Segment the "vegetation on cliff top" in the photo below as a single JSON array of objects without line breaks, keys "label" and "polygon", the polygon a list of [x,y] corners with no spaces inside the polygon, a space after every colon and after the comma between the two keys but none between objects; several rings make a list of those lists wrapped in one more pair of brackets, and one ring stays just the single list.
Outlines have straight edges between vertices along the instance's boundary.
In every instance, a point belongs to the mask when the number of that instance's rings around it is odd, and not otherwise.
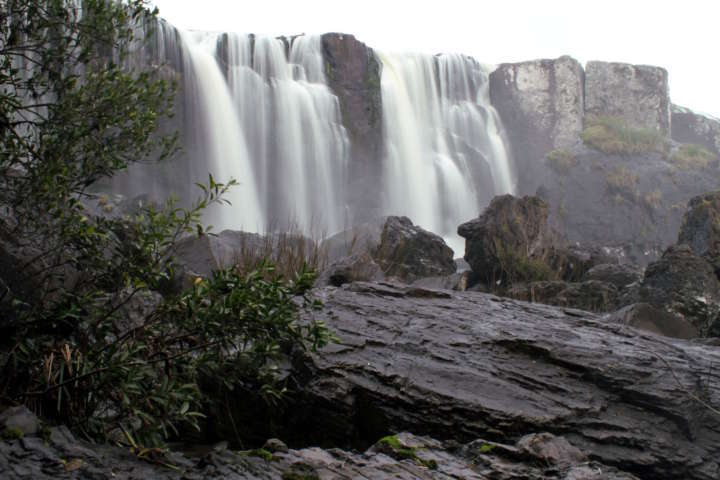
[{"label": "vegetation on cliff top", "polygon": [[608,154],[631,154],[657,152],[664,153],[667,147],[665,137],[659,132],[633,126],[620,117],[606,116],[594,116],[587,118],[585,128],[581,134],[582,141],[589,147]]},{"label": "vegetation on cliff top", "polygon": [[[0,288],[0,372],[0,402],[24,403],[45,416],[69,424],[92,439],[114,438],[136,448],[158,444],[184,426],[199,427],[203,398],[195,380],[199,372],[239,371],[253,380],[268,398],[275,398],[283,386],[276,384],[275,359],[298,348],[316,348],[329,339],[322,323],[298,323],[295,296],[307,294],[314,275],[303,268],[291,278],[279,276],[271,264],[263,263],[247,273],[234,268],[217,272],[210,279],[197,278],[189,291],[177,292],[173,258],[176,241],[185,235],[208,233],[200,224],[201,213],[211,204],[220,203],[231,184],[219,184],[210,176],[197,202],[186,211],[170,200],[161,207],[146,206],[131,216],[107,218],[93,214],[84,206],[94,200],[87,187],[138,161],[162,161],[175,151],[175,136],[164,137],[155,133],[161,120],[171,113],[174,88],[151,68],[134,72],[125,60],[144,41],[136,32],[151,32],[156,20],[145,0],[123,1],[83,0],[82,9],[72,0],[10,0],[0,3],[0,135],[3,150],[0,159]],[[318,306],[306,297],[307,306]]]}]

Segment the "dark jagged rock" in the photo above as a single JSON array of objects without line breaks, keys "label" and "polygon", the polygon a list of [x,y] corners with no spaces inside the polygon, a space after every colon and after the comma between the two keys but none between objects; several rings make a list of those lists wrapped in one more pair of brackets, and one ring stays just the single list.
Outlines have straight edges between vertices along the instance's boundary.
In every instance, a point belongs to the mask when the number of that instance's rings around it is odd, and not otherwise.
[{"label": "dark jagged rock", "polygon": [[464,257],[475,274],[489,283],[493,283],[497,280],[503,278],[506,267],[503,263],[508,255],[518,255],[524,258],[544,257],[551,245],[555,236],[547,224],[548,211],[545,202],[536,197],[515,198],[511,194],[495,197],[479,218],[466,222],[458,227],[458,234],[466,239],[466,252]]},{"label": "dark jagged rock", "polygon": [[591,61],[586,64],[585,73],[585,110],[587,115],[612,116],[621,117],[633,125],[670,134],[670,106],[668,76],[667,71],[660,67],[609,62]]},{"label": "dark jagged rock", "polygon": [[322,272],[316,285],[333,285],[337,286],[354,281],[382,280],[387,277],[394,277],[399,280],[410,283],[423,278],[437,278],[433,286],[460,281],[460,278],[452,278],[455,274],[457,267],[452,257],[452,250],[447,246],[442,238],[415,225],[406,217],[389,216],[376,219],[353,227],[325,240],[321,245],[321,250],[327,253],[330,263],[329,267]]},{"label": "dark jagged rock", "polygon": [[302,400],[292,407],[293,430],[302,433],[304,443],[370,444],[389,432],[407,430],[442,440],[471,441],[476,438],[511,445],[527,434],[547,432],[562,436],[590,458],[644,478],[715,480],[720,472],[720,419],[691,398],[695,396],[717,406],[720,402],[720,374],[709,366],[719,363],[720,353],[715,347],[659,337],[617,324],[610,324],[592,313],[506,300],[480,293],[454,293],[451,299],[410,297],[397,288],[356,285],[361,288],[324,289],[317,292],[327,309],[315,315],[326,321],[342,340],[306,363],[307,375],[300,386]]},{"label": "dark jagged rock", "polygon": [[643,275],[641,270],[635,266],[627,264],[599,264],[587,270],[584,276],[584,280],[593,280],[605,282],[613,285],[619,289],[641,280]]},{"label": "dark jagged rock", "polygon": [[708,335],[717,327],[717,321],[720,310],[720,284],[711,265],[702,258],[695,255],[689,245],[681,244],[669,247],[660,259],[647,267],[639,292],[639,299],[656,307],[665,309],[681,316],[690,322],[703,336]]},{"label": "dark jagged rock", "polygon": [[699,333],[696,327],[694,326],[683,317],[667,311],[656,308],[649,304],[645,303],[634,303],[634,304],[626,306],[608,316],[606,321],[630,326],[665,336],[676,338],[689,339],[698,337]]},{"label": "dark jagged rock", "polygon": [[453,257],[453,251],[445,243],[441,237],[414,225],[410,218],[392,216],[387,218],[381,235],[380,244],[374,252],[373,256],[387,277],[393,276],[405,281],[411,282],[419,278],[447,275],[451,275],[457,271]]},{"label": "dark jagged rock", "polygon": [[695,113],[690,110],[676,105],[671,105],[671,135],[673,140],[681,143],[701,145],[716,154],[720,155],[720,120],[699,114]]},{"label": "dark jagged rock", "polygon": [[595,280],[589,280],[584,282],[542,281],[516,285],[506,291],[505,295],[514,299],[550,305],[569,307],[596,312],[608,312],[616,309],[618,301],[618,288],[611,283]]},{"label": "dark jagged rock", "polygon": [[696,255],[704,258],[712,264],[717,271],[720,266],[720,190],[692,198],[688,204],[688,209],[684,216],[678,239],[678,243],[688,244]]}]

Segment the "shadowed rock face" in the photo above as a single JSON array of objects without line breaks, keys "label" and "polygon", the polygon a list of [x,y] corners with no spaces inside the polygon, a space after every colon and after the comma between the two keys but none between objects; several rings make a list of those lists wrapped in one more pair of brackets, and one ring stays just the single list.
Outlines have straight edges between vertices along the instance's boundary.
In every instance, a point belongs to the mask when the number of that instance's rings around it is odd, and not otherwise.
[{"label": "shadowed rock face", "polygon": [[670,108],[668,74],[666,70],[659,67],[607,62],[592,61],[587,63],[585,71],[585,101],[586,115],[619,116],[635,126],[659,131],[665,134],[670,134]]},{"label": "shadowed rock face", "polygon": [[368,191],[368,188],[379,187],[383,184],[379,180],[382,156],[382,112],[381,83],[381,64],[376,57],[374,51],[352,35],[337,33],[330,33],[322,35],[322,45],[325,64],[325,73],[328,85],[338,98],[344,127],[348,130],[351,147],[351,156],[348,191],[351,205],[356,205],[364,207],[357,212],[355,221],[366,221],[379,214],[379,191]]},{"label": "shadowed rock face", "polygon": [[311,358],[305,382],[300,386],[303,400],[292,408],[295,430],[304,432],[301,442],[339,445],[343,443],[369,444],[389,432],[406,430],[440,439],[464,441],[479,437],[510,444],[527,434],[545,431],[562,435],[590,458],[645,478],[717,480],[720,470],[720,419],[691,399],[688,392],[718,406],[720,402],[720,374],[710,366],[720,362],[720,352],[714,347],[658,337],[616,324],[607,324],[594,314],[506,300],[480,293],[454,293],[451,298],[417,298],[412,292],[385,285],[356,283],[340,289],[328,288],[317,292],[327,307],[319,314],[342,339]]},{"label": "shadowed rock face", "polygon": [[678,243],[687,243],[696,255],[703,257],[711,263],[717,269],[720,265],[720,190],[695,197],[690,200],[687,211],[684,216],[678,239]]},{"label": "shadowed rock face", "polygon": [[554,237],[553,233],[547,224],[548,211],[546,203],[537,197],[516,198],[511,195],[502,195],[494,198],[488,207],[478,218],[458,226],[458,234],[466,239],[466,252],[464,257],[476,275],[489,282],[502,277],[502,253],[514,252],[527,257],[543,254],[545,249],[549,248]]},{"label": "shadowed rock face", "polygon": [[665,251],[662,258],[648,266],[639,293],[640,300],[665,309],[681,316],[693,324],[702,335],[714,336],[720,334],[717,330],[717,320],[720,313],[720,284],[711,265],[701,257],[696,256],[687,244],[672,245]]}]

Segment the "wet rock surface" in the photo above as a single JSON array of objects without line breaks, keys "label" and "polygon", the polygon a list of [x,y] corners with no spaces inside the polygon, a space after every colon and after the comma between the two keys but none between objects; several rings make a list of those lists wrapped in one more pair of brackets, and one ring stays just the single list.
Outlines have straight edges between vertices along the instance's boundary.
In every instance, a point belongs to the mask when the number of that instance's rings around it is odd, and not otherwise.
[{"label": "wet rock surface", "polygon": [[340,289],[328,288],[317,292],[327,306],[322,316],[342,339],[312,359],[303,389],[305,401],[294,409],[294,425],[305,432],[305,440],[372,442],[389,432],[407,430],[442,440],[471,441],[476,438],[511,444],[528,434],[546,432],[561,435],[593,460],[622,469],[641,478],[716,479],[720,471],[720,419],[690,398],[688,392],[716,405],[720,400],[720,375],[710,367],[720,361],[720,351],[711,346],[660,337],[606,321],[593,314],[577,310],[529,304],[478,293],[452,293],[450,298],[417,298],[392,287],[358,283]]},{"label": "wet rock surface", "polygon": [[219,447],[201,456],[189,457],[176,452],[144,462],[124,449],[106,446],[89,445],[76,439],[65,429],[53,428],[47,439],[35,437],[0,442],[0,472],[6,480],[67,478],[72,479],[118,479],[123,480],[172,479],[196,480],[205,479],[254,479],[315,480],[331,478],[414,479],[444,479],[453,478],[476,479],[581,479],[630,480],[638,478],[589,459],[565,439],[546,433],[524,437],[513,446],[478,440],[464,445],[403,433],[393,436],[390,442],[379,442],[364,453],[334,449],[307,448],[296,450],[287,448],[282,449],[238,452]]}]

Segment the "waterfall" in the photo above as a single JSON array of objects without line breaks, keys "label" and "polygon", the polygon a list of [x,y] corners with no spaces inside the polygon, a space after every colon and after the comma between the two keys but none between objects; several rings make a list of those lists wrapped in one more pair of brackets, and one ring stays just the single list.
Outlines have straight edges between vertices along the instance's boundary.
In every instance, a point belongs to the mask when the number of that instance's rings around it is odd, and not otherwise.
[{"label": "waterfall", "polygon": [[218,230],[227,228],[254,232],[295,229],[309,235],[331,234],[343,229],[347,216],[344,189],[349,152],[349,142],[342,124],[338,100],[326,85],[320,36],[301,36],[290,39],[250,35],[191,32],[179,32],[164,22],[159,22],[148,47],[137,52],[133,61],[135,66],[165,64],[180,82],[182,95],[176,103],[180,122],[170,122],[180,132],[183,154],[163,166],[134,165],[129,173],[113,181],[116,189],[126,194],[152,193],[159,198],[174,193],[183,198],[186,206],[198,191],[191,186],[196,182],[206,180],[209,172],[221,183],[233,177],[241,184],[231,189],[228,197],[233,207],[212,208],[206,219]]},{"label": "waterfall", "polygon": [[239,185],[230,190],[226,198],[231,202],[233,208],[220,206],[212,209],[210,220],[218,228],[229,228],[254,232],[263,230],[265,226],[256,185],[255,176],[246,145],[241,121],[235,108],[232,94],[214,56],[215,36],[204,34],[194,34],[189,38],[188,61],[186,72],[192,72],[185,85],[191,99],[196,101],[193,121],[196,125],[194,132],[199,136],[193,144],[201,145],[205,155],[205,166],[218,182],[226,182],[232,178],[238,181]]},{"label": "waterfall", "polygon": [[444,55],[434,56],[418,54],[393,55],[379,54],[383,65],[381,88],[382,93],[384,138],[386,151],[384,163],[384,208],[387,213],[406,215],[419,225],[442,236],[456,253],[464,252],[464,242],[455,232],[459,224],[476,216],[494,195],[513,192],[513,176],[498,117],[487,98],[488,71],[472,59],[459,55]]},{"label": "waterfall", "polygon": [[[181,33],[162,21],[148,47],[139,53],[138,64],[167,65],[161,70],[181,84],[178,121],[170,124],[181,131],[184,154],[161,167],[136,167],[123,179],[125,193],[154,192],[159,198],[172,191],[188,201],[192,184],[212,173],[219,182],[235,177],[241,184],[230,192],[231,207],[212,209],[208,220],[218,229],[228,228],[252,231],[297,229],[314,236],[341,231],[360,205],[348,205],[344,190],[349,183],[348,170],[350,143],[342,121],[338,99],[328,87],[321,36],[274,37],[225,33]],[[475,216],[496,194],[513,192],[513,177],[498,115],[488,102],[488,70],[468,57],[457,55],[379,55],[383,65],[381,81],[384,153],[377,177],[382,179],[381,214],[404,214],[423,227],[443,236],[458,255],[465,249],[455,230],[459,224]]]},{"label": "waterfall", "polygon": [[264,215],[274,227],[284,228],[294,224],[307,233],[333,233],[343,229],[346,209],[343,193],[349,152],[347,135],[342,125],[338,100],[326,86],[320,36],[299,36],[290,40],[233,34],[226,34],[219,41],[219,50],[226,50],[226,58],[228,81],[257,172],[258,187],[263,194]]}]

